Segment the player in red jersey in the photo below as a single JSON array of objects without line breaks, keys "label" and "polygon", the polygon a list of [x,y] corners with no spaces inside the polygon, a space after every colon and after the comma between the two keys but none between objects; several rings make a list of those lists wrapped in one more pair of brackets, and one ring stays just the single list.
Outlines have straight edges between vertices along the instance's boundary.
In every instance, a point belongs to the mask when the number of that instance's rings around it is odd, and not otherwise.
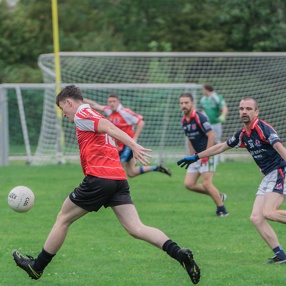
[{"label": "player in red jersey", "polygon": [[57,105],[63,110],[63,115],[75,124],[77,137],[80,151],[80,158],[83,171],[85,176],[81,184],[66,198],[58,215],[55,223],[46,241],[42,250],[36,259],[30,256],[25,257],[17,251],[12,252],[15,261],[18,266],[28,273],[31,278],[37,280],[42,276],[44,270],[59,250],[63,244],[71,224],[81,217],[92,211],[97,211],[103,206],[106,208],[111,207],[117,218],[126,231],[135,238],[143,240],[163,250],[173,258],[177,260],[186,270],[191,279],[194,284],[198,283],[200,279],[200,270],[193,258],[193,254],[189,249],[181,248],[173,241],[168,238],[163,232],[158,229],[144,225],[141,221],[131,199],[128,182],[127,182],[124,170],[120,163],[119,156],[113,138],[122,142],[132,150],[134,158],[140,161],[143,165],[147,165],[151,156],[147,153],[152,150],[145,148],[138,144],[128,135],[91,108],[89,104],[84,104],[81,90],[72,84],[64,88],[57,96]]},{"label": "player in red jersey", "polygon": [[[125,132],[137,142],[140,134],[142,132],[144,125],[143,116],[134,112],[130,109],[122,106],[118,97],[116,94],[110,94],[108,97],[106,106],[98,104],[98,103],[92,100],[84,98],[84,102],[89,104],[94,109],[98,111],[104,112],[111,122],[120,129]],[[132,152],[130,148],[121,142],[117,140],[116,143],[117,145],[121,163],[127,173],[128,177],[133,177],[149,172],[154,171],[164,173],[171,177],[171,171],[162,164],[155,166],[135,166],[133,159]],[[136,127],[135,132],[134,129],[135,125]]]}]

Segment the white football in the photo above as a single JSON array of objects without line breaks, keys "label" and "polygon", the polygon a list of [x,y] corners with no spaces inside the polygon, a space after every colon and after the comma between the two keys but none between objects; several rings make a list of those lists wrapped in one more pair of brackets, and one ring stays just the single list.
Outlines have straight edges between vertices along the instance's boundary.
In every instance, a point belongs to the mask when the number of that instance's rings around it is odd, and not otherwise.
[{"label": "white football", "polygon": [[8,196],[8,203],[9,205],[14,211],[19,212],[26,212],[32,208],[34,204],[34,198],[35,200],[34,194],[32,190],[25,186],[18,186],[13,188],[10,192]]}]

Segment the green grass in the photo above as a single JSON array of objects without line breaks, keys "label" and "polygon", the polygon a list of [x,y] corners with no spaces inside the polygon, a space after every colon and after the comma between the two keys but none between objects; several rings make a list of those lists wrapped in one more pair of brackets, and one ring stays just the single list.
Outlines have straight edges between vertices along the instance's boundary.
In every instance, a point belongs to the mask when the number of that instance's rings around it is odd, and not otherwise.
[{"label": "green grass", "polygon": [[[0,285],[10,286],[19,285],[23,286],[30,285],[59,286],[69,285],[98,286],[119,285],[130,286],[155,286],[192,285],[187,274],[180,265],[162,251],[144,242],[136,240],[127,235],[116,219],[111,209],[102,209],[97,213],[89,214],[72,225],[65,243],[52,262],[46,269],[42,279],[33,282],[21,269],[16,267],[11,255],[13,249],[19,249],[22,253],[37,256],[43,245],[64,199],[81,181],[83,176],[79,165],[50,166],[37,167],[14,164],[10,166],[1,168],[0,175],[1,186],[0,197],[0,208],[1,212],[0,225],[1,242],[0,247]],[[285,265],[263,265],[262,263],[272,256],[272,252],[258,234],[250,222],[249,217],[255,195],[261,176],[254,163],[238,162],[228,162],[219,165],[214,180],[216,186],[228,195],[226,203],[230,216],[225,218],[215,217],[215,206],[209,197],[189,192],[184,189],[183,182],[185,170],[170,164],[173,174],[171,179],[162,174],[151,173],[129,180],[133,200],[144,223],[159,228],[182,247],[188,247],[192,249],[202,272],[201,285],[213,286],[230,285],[236,286],[255,285],[263,286],[284,285],[286,280]],[[27,185],[34,191],[36,199],[33,209],[26,213],[21,214],[13,211],[7,206],[7,194],[15,185]],[[285,247],[285,225],[271,223]]]}]

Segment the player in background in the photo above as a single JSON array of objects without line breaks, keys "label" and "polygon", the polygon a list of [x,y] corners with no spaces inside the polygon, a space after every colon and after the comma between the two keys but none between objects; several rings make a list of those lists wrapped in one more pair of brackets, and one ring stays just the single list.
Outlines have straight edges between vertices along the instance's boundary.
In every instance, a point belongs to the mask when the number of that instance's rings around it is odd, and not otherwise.
[{"label": "player in background", "polygon": [[264,176],[258,188],[250,219],[260,235],[274,252],[274,256],[265,263],[273,263],[277,264],[286,263],[286,256],[275,232],[267,220],[286,224],[286,210],[279,210],[285,198],[286,190],[285,180],[286,164],[286,150],[282,144],[278,134],[270,124],[258,118],[259,112],[257,103],[254,98],[245,98],[240,101],[239,109],[240,117],[244,125],[236,134],[225,142],[216,145],[206,150],[182,159],[176,163],[182,167],[192,164],[199,160],[218,154],[232,148],[246,148],[252,156]]},{"label": "player in background", "polygon": [[[98,103],[92,100],[84,98],[84,102],[89,104],[94,109],[101,112],[104,112],[111,122],[120,129],[125,132],[137,142],[140,134],[142,132],[144,125],[143,116],[134,112],[130,109],[122,106],[118,97],[116,94],[110,94],[107,99],[107,104],[106,106],[98,104]],[[116,141],[121,162],[127,174],[130,178],[146,173],[154,171],[163,173],[171,177],[171,171],[162,164],[155,166],[135,166],[133,157],[131,149],[120,141]],[[135,131],[133,130],[136,125]]]},{"label": "player in background", "polygon": [[[184,115],[182,119],[182,124],[185,134],[188,138],[188,144],[191,155],[202,151],[214,145],[215,141],[215,136],[210,124],[205,115],[199,112],[194,109],[194,102],[192,94],[188,93],[183,93],[179,99],[180,107]],[[228,216],[228,213],[224,205],[225,194],[221,194],[213,184],[212,181],[216,167],[216,161],[212,158],[207,158],[200,160],[195,164],[190,166],[187,170],[184,183],[186,188],[189,190],[210,196],[213,200],[217,207],[216,210],[216,215],[221,217]],[[199,177],[201,177],[202,183],[198,184]]]},{"label": "player in background", "polygon": [[222,129],[222,123],[224,123],[228,112],[228,108],[224,99],[222,95],[218,94],[214,91],[213,86],[209,84],[204,84],[203,87],[202,91],[204,95],[201,99],[200,101],[200,105],[202,108],[203,112],[207,115],[208,119],[211,124],[213,131],[214,131],[216,140],[215,143],[221,143]]},{"label": "player in background", "polygon": [[[216,140],[215,143],[221,143],[222,131],[222,123],[224,123],[228,112],[228,108],[224,99],[223,96],[215,92],[213,86],[210,84],[204,84],[202,90],[202,91],[204,95],[201,99],[200,101],[200,105],[203,111],[207,116],[214,132]],[[223,155],[219,155],[221,156],[218,156],[219,161],[223,162],[224,160]]]},{"label": "player in background", "polygon": [[107,207],[111,207],[117,218],[127,232],[135,238],[143,240],[167,252],[171,257],[175,259],[185,268],[194,284],[198,283],[200,279],[200,270],[193,258],[192,252],[189,249],[181,248],[173,241],[168,238],[163,232],[158,229],[144,225],[141,221],[131,199],[128,182],[123,168],[120,162],[116,146],[112,138],[114,138],[122,142],[132,150],[134,158],[139,161],[144,165],[148,164],[151,157],[148,153],[151,149],[146,149],[134,141],[129,135],[118,128],[112,123],[97,112],[92,109],[89,104],[84,104],[81,90],[73,85],[65,87],[57,96],[56,103],[62,109],[63,115],[75,124],[77,137],[80,153],[80,159],[83,172],[85,177],[80,185],[74,189],[64,202],[53,227],[46,241],[42,250],[36,259],[32,258],[31,256],[25,257],[17,251],[12,252],[17,265],[27,272],[32,279],[39,279],[42,275],[44,270],[59,250],[63,244],[71,224],[89,212],[98,211],[102,206]]}]

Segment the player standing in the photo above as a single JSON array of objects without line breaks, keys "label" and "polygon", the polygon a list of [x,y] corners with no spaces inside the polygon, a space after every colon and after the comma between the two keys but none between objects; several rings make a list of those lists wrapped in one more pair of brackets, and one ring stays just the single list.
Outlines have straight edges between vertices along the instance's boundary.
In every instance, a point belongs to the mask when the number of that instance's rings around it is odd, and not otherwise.
[{"label": "player standing", "polygon": [[224,123],[228,112],[228,108],[224,99],[223,96],[215,92],[212,85],[208,84],[204,84],[203,87],[202,91],[204,95],[200,100],[200,104],[205,114],[206,114],[214,132],[216,140],[215,143],[221,143],[222,129],[222,123]]},{"label": "player standing", "polygon": [[[98,111],[104,112],[108,117],[111,122],[120,129],[125,132],[137,142],[140,134],[142,132],[144,125],[143,116],[134,112],[130,109],[122,106],[118,97],[116,94],[110,94],[108,97],[106,106],[98,104],[98,103],[92,100],[84,98],[84,102],[89,104],[94,109]],[[131,149],[120,141],[116,141],[121,162],[129,178],[130,177],[134,177],[151,171],[160,172],[171,176],[171,171],[162,164],[155,166],[135,166]],[[134,126],[136,126],[135,133],[134,130]]]},{"label": "player standing", "polygon": [[[202,151],[214,145],[215,141],[215,136],[210,124],[205,115],[199,112],[194,109],[194,102],[192,94],[188,93],[183,93],[180,97],[179,101],[180,103],[180,107],[184,114],[182,120],[182,124],[185,134],[188,138],[188,144],[191,155]],[[210,196],[213,200],[217,207],[216,212],[217,216],[223,217],[224,216],[228,216],[228,212],[227,212],[223,202],[226,194],[221,194],[213,184],[212,181],[216,166],[216,161],[212,158],[207,158],[200,160],[195,164],[189,167],[186,174],[184,183],[186,188],[189,190]],[[202,184],[196,183],[201,175]]]},{"label": "player standing", "polygon": [[144,166],[150,162],[146,159],[151,157],[148,153],[151,149],[145,149],[124,132],[91,108],[89,104],[84,104],[81,90],[72,84],[64,88],[57,96],[56,103],[63,110],[63,115],[75,124],[80,154],[81,165],[85,176],[81,184],[66,198],[58,215],[55,223],[46,241],[42,250],[36,259],[29,256],[25,257],[17,251],[12,252],[16,264],[20,267],[33,279],[38,280],[42,275],[44,270],[59,250],[63,244],[71,224],[89,212],[98,211],[102,206],[107,207],[111,207],[117,218],[127,232],[135,238],[143,240],[167,252],[170,256],[178,261],[185,268],[194,284],[198,283],[200,279],[200,270],[193,258],[192,252],[188,249],[181,248],[158,229],[144,225],[141,221],[139,217],[130,195],[129,187],[124,170],[120,163],[119,156],[113,138],[122,142],[132,150],[134,158],[139,160]]},{"label": "player standing", "polygon": [[240,117],[244,125],[236,134],[225,142],[216,145],[195,155],[184,158],[177,162],[181,167],[188,166],[193,163],[204,158],[215,155],[235,147],[246,148],[252,156],[264,176],[258,189],[254,203],[250,219],[260,235],[274,252],[274,256],[265,263],[278,263],[276,264],[286,263],[286,255],[273,229],[267,221],[268,220],[286,224],[286,211],[279,209],[285,198],[286,190],[285,180],[286,166],[286,150],[282,144],[278,134],[270,124],[258,118],[259,112],[256,100],[252,98],[245,98],[240,101],[239,109]]}]

